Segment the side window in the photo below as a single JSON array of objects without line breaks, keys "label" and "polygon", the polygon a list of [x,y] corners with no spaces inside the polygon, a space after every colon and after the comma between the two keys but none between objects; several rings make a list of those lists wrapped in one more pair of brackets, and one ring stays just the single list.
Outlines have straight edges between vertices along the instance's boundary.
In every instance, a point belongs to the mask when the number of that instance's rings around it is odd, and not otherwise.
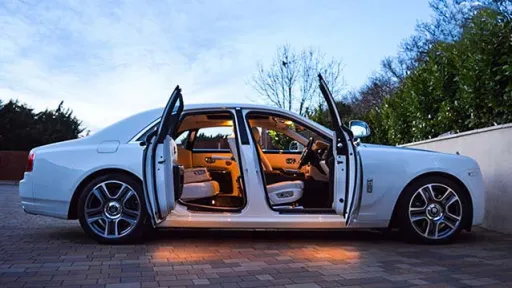
[{"label": "side window", "polygon": [[230,127],[211,127],[207,128],[202,128],[198,130],[193,145],[193,149],[197,149],[202,150],[200,149],[217,150],[229,150],[229,145],[227,139],[228,136],[232,134],[234,128]]},{"label": "side window", "polygon": [[[325,139],[309,129],[297,123],[290,120],[277,117],[272,117],[267,127],[274,125],[280,126],[279,132],[270,128],[258,127],[261,136],[259,143],[261,146],[262,150],[280,150],[298,152],[303,150],[304,146],[299,141],[305,142],[311,137],[315,140],[327,141]],[[260,126],[266,126],[265,124]]]},{"label": "side window", "polygon": [[189,135],[189,131],[183,131],[175,140],[175,144],[176,142],[177,147],[182,148],[184,148],[185,145]]},{"label": "side window", "polygon": [[294,139],[280,132],[263,128],[259,128],[261,133],[260,143],[262,150],[290,150],[290,146]]},{"label": "side window", "polygon": [[158,128],[159,120],[158,122],[154,124],[141,135],[136,141],[145,141],[147,136]]}]

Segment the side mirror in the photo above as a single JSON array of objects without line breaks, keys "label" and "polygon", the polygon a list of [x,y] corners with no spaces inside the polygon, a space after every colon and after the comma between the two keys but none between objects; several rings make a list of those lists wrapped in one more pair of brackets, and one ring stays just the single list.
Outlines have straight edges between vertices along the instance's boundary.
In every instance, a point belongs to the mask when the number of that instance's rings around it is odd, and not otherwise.
[{"label": "side mirror", "polygon": [[355,138],[362,138],[366,137],[370,135],[370,128],[366,122],[358,120],[354,120],[349,122],[349,127],[353,134]]}]

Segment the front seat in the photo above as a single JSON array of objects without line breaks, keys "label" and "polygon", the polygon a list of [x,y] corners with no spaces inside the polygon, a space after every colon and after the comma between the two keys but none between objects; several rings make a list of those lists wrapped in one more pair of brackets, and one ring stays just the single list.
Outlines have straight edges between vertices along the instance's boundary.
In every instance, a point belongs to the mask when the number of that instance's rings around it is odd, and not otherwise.
[{"label": "front seat", "polygon": [[259,144],[260,144],[261,134],[258,128],[256,127],[252,127],[251,129],[258,152],[263,168],[263,170],[268,172],[273,171],[273,169],[270,163],[263,152]]},{"label": "front seat", "polygon": [[218,182],[212,180],[209,173],[205,167],[200,167],[198,168],[193,168],[185,169],[184,174],[184,183],[183,192],[180,199],[185,201],[214,196],[219,193],[220,189]]},{"label": "front seat", "polygon": [[266,186],[269,199],[272,205],[280,205],[289,204],[293,203],[297,201],[303,196],[303,192],[304,184],[302,181],[296,180],[298,181],[286,181],[280,182]]},{"label": "front seat", "polygon": [[[294,181],[284,181],[265,186],[271,205],[281,205],[290,204],[295,202],[299,200],[303,195],[304,183],[299,180]],[[272,167],[270,163],[264,154],[259,144],[261,136],[259,129],[256,127],[252,127],[251,129],[258,152],[264,171],[273,171]]]}]

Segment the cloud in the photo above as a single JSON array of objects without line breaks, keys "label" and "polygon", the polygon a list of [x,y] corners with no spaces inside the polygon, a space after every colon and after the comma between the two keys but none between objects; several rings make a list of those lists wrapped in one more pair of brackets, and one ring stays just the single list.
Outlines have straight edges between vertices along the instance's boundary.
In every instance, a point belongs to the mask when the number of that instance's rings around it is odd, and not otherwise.
[{"label": "cloud", "polygon": [[[182,86],[186,103],[221,102],[248,102],[256,98],[252,89],[247,83],[259,60],[270,61],[278,44],[289,43],[297,47],[319,46],[329,55],[340,57],[340,44],[344,41],[341,29],[335,25],[345,13],[340,5],[329,1],[318,4],[307,1],[68,1],[22,1],[8,0],[0,3],[0,99],[18,98],[37,109],[55,108],[62,99],[90,129],[96,130],[134,113],[163,105],[176,84]],[[324,27],[336,28],[336,33]]]}]

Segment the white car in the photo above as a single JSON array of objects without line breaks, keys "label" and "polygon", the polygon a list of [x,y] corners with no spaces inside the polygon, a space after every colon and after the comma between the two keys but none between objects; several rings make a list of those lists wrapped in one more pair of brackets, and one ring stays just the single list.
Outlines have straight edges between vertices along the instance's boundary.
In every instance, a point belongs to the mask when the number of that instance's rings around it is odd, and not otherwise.
[{"label": "white car", "polygon": [[92,237],[102,243],[132,242],[141,238],[147,228],[180,227],[184,228],[299,229],[395,228],[408,240],[425,243],[445,243],[454,239],[462,229],[468,230],[482,222],[484,214],[484,190],[482,177],[478,164],[469,157],[412,149],[362,144],[359,139],[370,134],[369,127],[363,121],[352,121],[349,128],[345,127],[326,84],[319,74],[320,88],[330,112],[334,131],[291,112],[266,106],[241,104],[208,104],[184,106],[181,89],[177,86],[164,110],[156,109],[135,115],[110,126],[88,137],[39,147],[30,152],[26,171],[19,187],[23,209],[28,213],[67,219],[79,219],[81,226]]}]

